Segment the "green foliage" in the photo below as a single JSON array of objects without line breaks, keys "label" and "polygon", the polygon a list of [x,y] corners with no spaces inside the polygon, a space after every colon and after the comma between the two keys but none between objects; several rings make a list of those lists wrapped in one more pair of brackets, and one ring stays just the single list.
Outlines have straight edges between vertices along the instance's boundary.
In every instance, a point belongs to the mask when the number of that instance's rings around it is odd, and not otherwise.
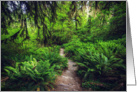
[{"label": "green foliage", "polygon": [[107,35],[108,38],[107,39],[119,38],[123,37],[121,36],[126,33],[126,3],[124,2],[120,2],[122,3],[118,3],[115,7],[114,5],[115,9],[114,7],[114,12],[113,16],[110,20],[110,24],[109,29],[111,29],[111,32],[110,30],[108,34],[112,36],[113,37],[109,37]]},{"label": "green foliage", "polygon": [[2,21],[1,30],[2,35],[1,38],[1,48],[2,56],[1,54],[2,73],[2,77],[10,76],[8,81],[2,83],[2,90],[27,90],[25,91],[35,90],[39,88],[44,91],[52,88],[55,79],[55,75],[61,74],[63,70],[67,67],[67,59],[59,55],[59,51],[60,47],[64,47],[66,56],[78,63],[78,67],[77,74],[81,76],[82,82],[82,87],[87,88],[91,88],[96,91],[97,90],[125,90],[126,80],[126,42],[126,2],[120,1],[122,2],[98,1],[89,2],[85,1],[50,1],[42,2],[40,1],[36,2],[18,1],[20,2],[6,1],[2,1],[2,8],[1,17]]},{"label": "green foliage", "polygon": [[[17,91],[23,90],[27,90],[25,91],[32,90],[36,90],[38,86],[39,87],[44,90],[48,90],[48,89],[53,87],[54,81],[56,77],[54,76],[61,74],[63,69],[67,67],[67,59],[60,56],[59,54],[59,50],[60,46],[44,47],[39,48],[31,41],[25,41],[23,45],[23,47],[20,43],[19,45],[15,44],[12,43],[12,47],[9,46],[9,44],[5,45],[2,45],[2,76],[9,76],[9,80],[5,81],[7,82],[2,83],[3,85],[2,90],[19,90]],[[35,58],[37,59],[32,59]]]},{"label": "green foliage", "polygon": [[[12,90],[21,90],[21,89],[25,88],[24,90],[29,90],[31,89],[27,89],[29,88],[33,89],[30,87],[27,88],[26,87],[24,87],[24,86],[25,85],[27,81],[29,81],[29,85],[31,84],[32,87],[33,84],[34,89],[36,84],[46,86],[48,86],[47,82],[48,83],[53,83],[55,79],[55,76],[56,72],[54,70],[55,65],[51,66],[48,60],[44,61],[40,60],[42,61],[37,62],[35,58],[34,57],[32,61],[32,57],[30,57],[30,61],[27,62],[27,61],[19,63],[16,63],[15,68],[10,66],[6,66],[5,69],[5,71],[9,74],[7,75],[11,78],[8,80],[8,84],[10,82],[15,82],[16,84],[16,86],[12,84],[9,84],[5,85],[7,90],[8,89],[10,88]],[[23,85],[23,86],[20,87],[18,86],[22,85]],[[45,81],[46,83],[44,84],[43,82]],[[16,81],[19,80],[18,82]]]},{"label": "green foliage", "polygon": [[[60,59],[60,61],[56,62],[51,58],[53,57],[49,58],[46,58],[48,59],[37,61],[34,57],[33,60],[31,55],[29,61],[20,62],[15,64],[15,67],[7,66],[6,65],[5,70],[10,79],[9,79],[7,83],[6,81],[5,88],[2,90],[8,90],[6,89],[15,90],[32,90],[33,87],[35,91],[38,84],[39,86],[44,88],[44,90],[49,90],[45,88],[46,87],[51,86],[49,85],[53,85],[55,78],[55,77],[61,69],[65,68],[66,66],[67,68],[67,64],[66,59]],[[32,84],[31,87],[26,87],[26,85],[29,85]],[[16,84],[16,86],[10,83],[15,82]],[[63,64],[64,62],[64,66]],[[21,85],[23,86],[20,86]]]},{"label": "green foliage", "polygon": [[[64,44],[66,53],[68,53],[74,61],[76,61],[79,67],[77,73],[82,79],[84,84],[83,84],[84,86],[82,87],[91,88],[95,90],[110,90],[112,89],[114,85],[109,85],[111,82],[110,80],[104,82],[108,84],[108,88],[108,89],[103,88],[96,85],[96,87],[92,86],[91,87],[88,83],[87,85],[86,82],[97,79],[102,78],[102,80],[98,80],[103,83],[104,83],[103,78],[107,77],[112,76],[115,78],[120,78],[118,77],[122,76],[126,74],[126,64],[125,66],[126,60],[126,49],[123,43],[125,42],[124,38],[122,38],[122,39],[106,41],[107,42],[101,41],[97,41],[99,42],[92,44],[94,43],[84,43],[76,39],[70,42],[71,43]],[[125,83],[126,82],[121,79],[119,79],[120,81]],[[112,81],[116,84],[115,85],[117,85],[115,81]]]},{"label": "green foliage", "polygon": [[95,80],[97,81],[92,80],[91,81],[87,81],[83,83],[82,82],[82,87],[85,88],[90,89],[88,88],[92,88],[92,90],[96,90],[101,91],[108,90],[112,89],[109,87],[114,86],[112,83],[104,83],[99,81],[101,80]]},{"label": "green foliage", "polygon": [[[126,54],[125,56],[126,50],[125,46],[124,46],[120,44],[115,44],[117,43],[113,42],[113,39],[112,41],[104,42],[99,42],[99,47],[100,47],[102,48],[98,50],[103,53],[108,57],[114,55],[117,57],[119,57],[123,59],[126,59]],[[124,39],[123,42],[125,41]]]}]

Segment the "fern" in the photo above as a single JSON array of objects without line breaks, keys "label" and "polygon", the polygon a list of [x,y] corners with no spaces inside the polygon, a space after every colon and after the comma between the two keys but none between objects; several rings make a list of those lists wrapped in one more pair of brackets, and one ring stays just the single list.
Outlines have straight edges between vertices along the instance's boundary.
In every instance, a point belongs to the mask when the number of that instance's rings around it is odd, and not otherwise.
[{"label": "fern", "polygon": [[[10,81],[12,81],[16,82],[17,80],[17,78],[19,78],[22,84],[23,82],[23,80],[30,81],[30,83],[34,82],[35,80],[35,83],[42,83],[42,86],[43,84],[44,86],[43,81],[48,82],[46,83],[53,81],[54,83],[55,77],[55,73],[56,75],[55,69],[56,65],[55,64],[51,65],[49,61],[50,60],[44,60],[46,61],[40,60],[38,63],[37,61],[34,57],[33,60],[31,55],[29,60],[31,61],[26,61],[18,63],[18,61],[15,65],[15,67],[7,66],[5,68],[5,72],[6,70],[7,74],[10,78],[9,82]],[[13,88],[18,86],[19,84],[20,86],[20,82],[18,85],[13,87]],[[23,87],[19,88],[19,89],[23,89],[21,88]],[[12,87],[11,84],[10,86]],[[27,88],[26,89],[27,91]]]}]

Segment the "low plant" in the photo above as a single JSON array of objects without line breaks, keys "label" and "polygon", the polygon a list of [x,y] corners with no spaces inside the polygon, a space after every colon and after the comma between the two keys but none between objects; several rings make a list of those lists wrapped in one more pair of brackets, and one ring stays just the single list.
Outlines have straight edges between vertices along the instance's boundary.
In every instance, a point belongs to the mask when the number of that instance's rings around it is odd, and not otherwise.
[{"label": "low plant", "polygon": [[6,71],[9,78],[10,79],[6,82],[5,83],[5,88],[1,89],[4,90],[27,90],[25,91],[30,90],[35,90],[39,87],[44,87],[40,89],[47,90],[50,86],[52,89],[55,78],[56,72],[55,73],[55,68],[56,64],[52,65],[49,63],[49,60],[44,60],[46,61],[40,60],[39,62],[34,58],[30,57],[30,60],[28,61],[17,63],[16,63],[15,67],[7,66],[5,67],[5,71]]}]

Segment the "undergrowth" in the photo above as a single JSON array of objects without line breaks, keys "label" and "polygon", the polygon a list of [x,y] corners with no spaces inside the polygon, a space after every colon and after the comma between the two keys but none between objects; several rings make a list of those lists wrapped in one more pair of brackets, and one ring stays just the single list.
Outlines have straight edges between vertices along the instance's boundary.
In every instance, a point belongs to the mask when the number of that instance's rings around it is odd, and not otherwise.
[{"label": "undergrowth", "polygon": [[54,82],[56,78],[56,76],[61,74],[63,70],[63,69],[67,68],[67,59],[60,56],[59,53],[59,46],[48,47],[44,47],[38,48],[34,46],[32,47],[29,45],[23,45],[25,46],[25,50],[24,47],[20,47],[20,48],[15,44],[7,50],[6,49],[9,45],[8,43],[7,47],[5,44],[5,47],[2,47],[2,76],[8,77],[9,79],[4,82],[2,82],[2,90],[6,91],[10,91],[14,90],[19,91],[21,90],[26,91],[33,90],[33,91],[37,90],[38,87],[39,89],[44,91],[47,90],[54,88]]},{"label": "undergrowth", "polygon": [[[80,76],[82,80],[82,87],[87,88],[92,88],[92,90],[103,90],[123,90],[125,89],[126,81],[126,75],[125,77],[126,71],[126,47],[124,38],[118,39],[119,40],[97,41],[96,43],[88,42],[89,43],[82,42],[76,37],[73,38],[76,40],[73,40],[69,43],[62,45],[65,47],[65,51],[68,57],[72,58],[78,65],[79,66],[77,72],[78,76]],[[93,81],[94,79],[94,82],[93,83],[89,81]],[[95,83],[98,81],[100,83]],[[100,86],[101,85],[103,86]],[[105,86],[106,85],[108,86]]]}]

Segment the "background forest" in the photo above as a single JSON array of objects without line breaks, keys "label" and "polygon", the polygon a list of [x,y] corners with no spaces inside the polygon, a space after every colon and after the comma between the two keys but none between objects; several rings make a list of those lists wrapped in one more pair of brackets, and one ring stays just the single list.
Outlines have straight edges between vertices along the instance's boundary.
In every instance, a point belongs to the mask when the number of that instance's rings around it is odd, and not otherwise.
[{"label": "background forest", "polygon": [[[82,80],[81,84],[82,88],[88,89],[91,88],[96,91],[99,90],[105,91],[108,90],[117,90],[122,91],[126,90],[126,1],[62,1],[2,1],[1,4],[1,77],[2,75],[1,84],[1,90],[20,90],[24,90],[28,91],[37,90],[38,86],[42,90],[48,90],[54,88],[54,82],[57,76],[61,75],[62,71],[67,68],[68,64],[67,58],[70,58],[78,64],[77,74]],[[64,48],[67,57],[65,59],[59,55],[59,48]]]}]

